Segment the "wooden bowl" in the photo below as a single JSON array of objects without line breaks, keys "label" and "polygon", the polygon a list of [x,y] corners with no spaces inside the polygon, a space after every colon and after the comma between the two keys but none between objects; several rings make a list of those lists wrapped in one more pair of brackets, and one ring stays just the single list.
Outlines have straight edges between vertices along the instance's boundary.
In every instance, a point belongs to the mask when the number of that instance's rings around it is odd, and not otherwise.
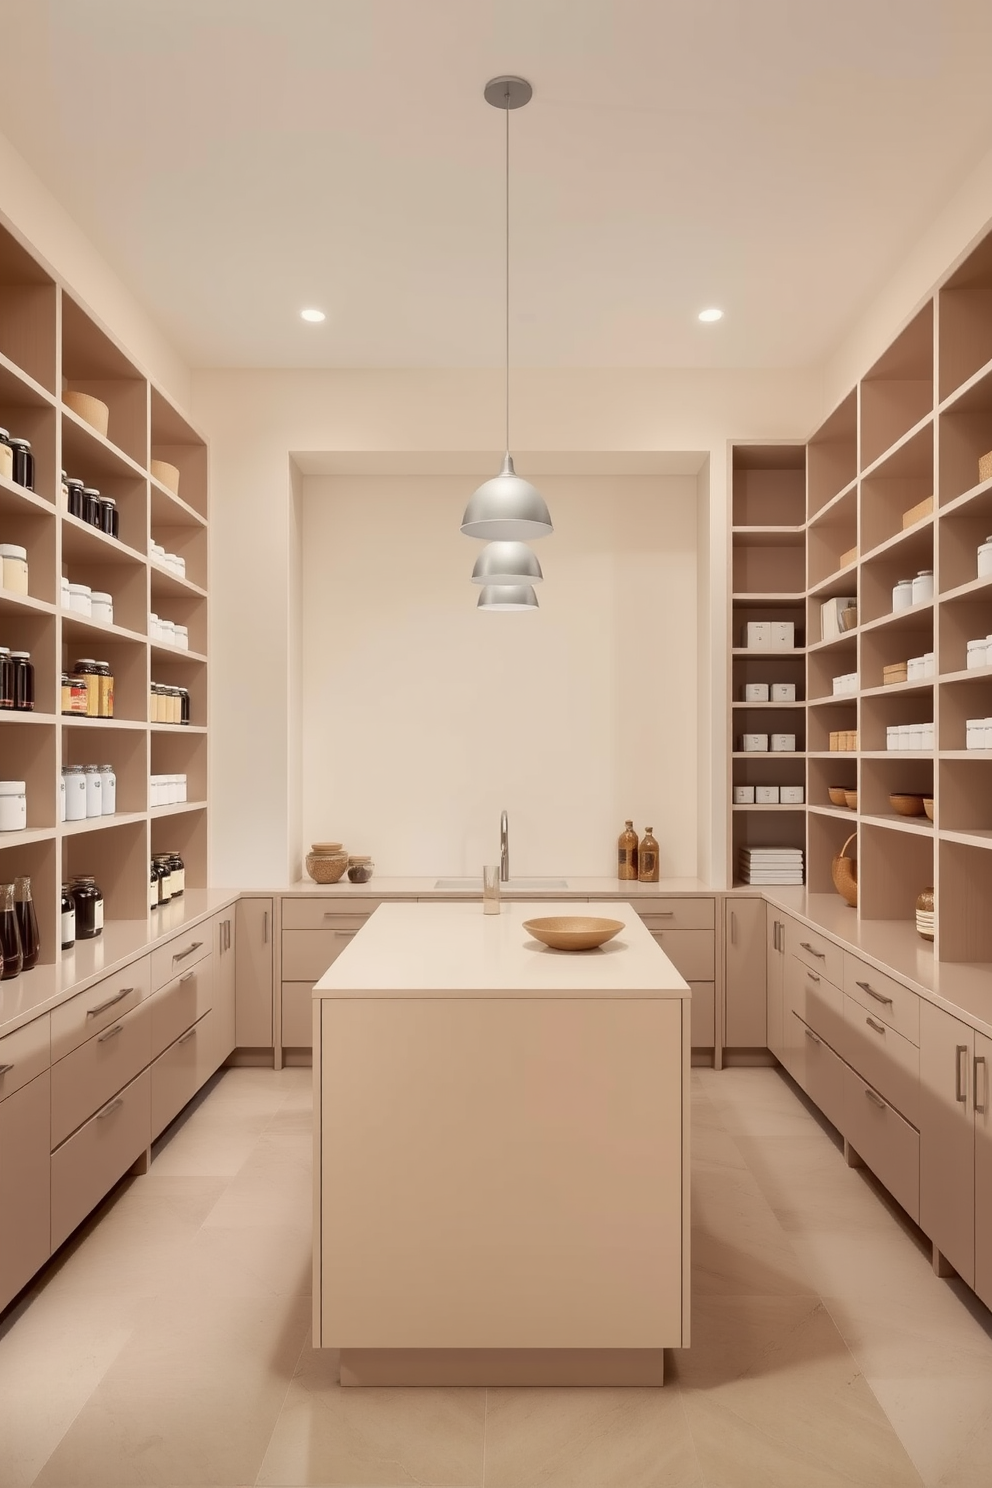
[{"label": "wooden bowl", "polygon": [[934,819],[934,802],[933,798],[923,797],[923,806],[926,817],[932,822]]},{"label": "wooden bowl", "polygon": [[178,495],[180,472],[178,468],[169,462],[152,459],[149,466],[151,476],[174,494]]},{"label": "wooden bowl", "polygon": [[527,920],[522,927],[536,939],[552,949],[567,951],[583,951],[600,947],[625,928],[623,923],[615,920],[588,916],[561,916]]},{"label": "wooden bowl", "polygon": [[888,799],[895,813],[908,817],[918,816],[924,814],[924,799],[921,795],[897,793],[891,793]]},{"label": "wooden bowl", "polygon": [[849,809],[856,810],[858,805],[858,794],[857,790],[845,790],[845,803]]},{"label": "wooden bowl", "polygon": [[109,406],[102,401],[88,394],[72,390],[65,390],[62,395],[63,403],[100,434],[106,438],[109,424]]},{"label": "wooden bowl", "polygon": [[847,805],[846,797],[847,793],[846,789],[841,787],[829,787],[828,793],[831,804],[842,807]]}]

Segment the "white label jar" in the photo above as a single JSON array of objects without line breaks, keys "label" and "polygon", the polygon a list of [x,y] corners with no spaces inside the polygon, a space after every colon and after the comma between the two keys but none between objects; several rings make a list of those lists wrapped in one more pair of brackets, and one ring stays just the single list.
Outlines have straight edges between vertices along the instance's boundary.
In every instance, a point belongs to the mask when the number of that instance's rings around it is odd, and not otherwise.
[{"label": "white label jar", "polygon": [[60,822],[65,822],[66,818],[66,798],[65,771],[63,770],[60,777],[59,789],[60,799]]},{"label": "white label jar", "polygon": [[175,634],[175,624],[173,621],[159,617],[159,639],[163,644],[176,645]]},{"label": "white label jar", "polygon": [[91,616],[92,602],[92,592],[90,586],[77,583],[69,583],[69,598],[70,608],[75,612],[87,616]]},{"label": "white label jar", "polygon": [[989,535],[978,549],[977,556],[977,572],[979,577],[992,576],[992,535]]},{"label": "white label jar", "polygon": [[0,832],[17,831],[26,829],[26,785],[23,781],[0,781]]},{"label": "white label jar", "polygon": [[985,731],[985,718],[966,720],[966,750],[984,749]]},{"label": "white label jar", "polygon": [[98,817],[102,815],[102,779],[97,765],[93,764],[84,767],[86,818]]},{"label": "white label jar", "polygon": [[99,591],[91,591],[91,618],[113,625],[114,616],[112,596],[108,593]]},{"label": "white label jar", "polygon": [[932,601],[934,594],[934,579],[932,570],[919,571],[912,585],[912,604],[917,604]]},{"label": "white label jar", "polygon": [[188,627],[176,624],[174,628],[175,633],[174,638],[174,644],[182,649],[189,649]]},{"label": "white label jar", "polygon": [[911,607],[913,603],[913,580],[908,579],[898,581],[892,592],[892,604],[893,612]]},{"label": "white label jar", "polygon": [[86,819],[86,783],[82,766],[75,765],[63,768],[63,777],[65,785],[65,821],[70,822]]},{"label": "white label jar", "polygon": [[107,763],[99,767],[101,782],[101,809],[104,816],[116,814],[116,777],[113,767]]},{"label": "white label jar", "polygon": [[987,643],[983,638],[967,641],[967,654],[966,669],[980,669],[986,665],[986,649]]},{"label": "white label jar", "polygon": [[6,591],[26,595],[28,591],[28,571],[27,548],[14,544],[0,544],[0,582]]}]

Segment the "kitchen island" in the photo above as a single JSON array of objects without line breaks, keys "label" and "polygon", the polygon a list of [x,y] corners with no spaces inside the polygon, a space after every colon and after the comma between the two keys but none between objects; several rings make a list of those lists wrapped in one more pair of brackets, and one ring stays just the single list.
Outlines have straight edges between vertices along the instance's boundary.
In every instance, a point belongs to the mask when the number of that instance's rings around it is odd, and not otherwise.
[{"label": "kitchen island", "polygon": [[341,1384],[662,1384],[664,1348],[688,1344],[689,1203],[688,1164],[689,988],[628,904],[609,905],[625,929],[602,949],[575,955],[550,951],[529,936],[522,922],[575,909],[551,903],[504,904],[500,916],[484,916],[477,902],[381,905],[314,989],[315,1172],[314,1346],[341,1349]]}]

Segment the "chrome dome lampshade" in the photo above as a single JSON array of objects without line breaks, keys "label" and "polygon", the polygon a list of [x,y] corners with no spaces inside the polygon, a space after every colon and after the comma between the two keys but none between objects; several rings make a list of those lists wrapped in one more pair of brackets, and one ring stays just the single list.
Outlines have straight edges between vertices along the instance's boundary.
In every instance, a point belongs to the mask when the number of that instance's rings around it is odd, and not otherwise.
[{"label": "chrome dome lampshade", "polygon": [[516,541],[492,541],[478,555],[472,574],[472,583],[488,585],[532,585],[544,579],[538,558],[525,543]]},{"label": "chrome dome lampshade", "polygon": [[483,483],[468,500],[460,531],[467,536],[488,541],[526,541],[551,534],[553,528],[547,505],[535,487],[515,473],[512,457],[506,453],[499,474]]},{"label": "chrome dome lampshade", "polygon": [[480,592],[476,608],[495,611],[531,611],[538,609],[538,600],[533,586],[529,584],[510,585],[496,584],[486,584]]}]

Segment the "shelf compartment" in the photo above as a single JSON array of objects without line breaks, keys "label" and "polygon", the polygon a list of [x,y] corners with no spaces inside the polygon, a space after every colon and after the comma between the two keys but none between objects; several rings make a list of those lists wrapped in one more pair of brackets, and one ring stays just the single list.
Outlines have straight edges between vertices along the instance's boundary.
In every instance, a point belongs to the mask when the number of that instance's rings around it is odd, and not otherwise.
[{"label": "shelf compartment", "polygon": [[166,461],[177,467],[180,472],[178,493],[186,504],[204,518],[207,514],[207,451],[205,441],[186,419],[182,417],[158,389],[152,386],[150,400],[151,422],[150,439],[152,459]]},{"label": "shelf compartment", "polygon": [[149,478],[152,528],[156,538],[169,551],[184,552],[174,541],[168,542],[160,534],[161,530],[174,528],[185,533],[193,532],[204,533],[206,528],[206,518],[202,516],[154,478]]},{"label": "shelf compartment", "polygon": [[[836,894],[831,876],[831,864],[833,857],[839,853],[844,843],[857,830],[857,818],[854,812],[842,816],[820,811],[807,815],[808,840],[806,881],[809,892]],[[851,909],[851,925],[853,930],[856,918],[856,911]],[[856,841],[848,851],[848,855],[857,845]]]},{"label": "shelf compartment", "polygon": [[153,664],[157,665],[160,656],[187,655],[202,662],[206,660],[205,651],[207,640],[207,602],[205,598],[186,591],[165,595],[153,595],[153,608],[159,617],[187,627],[189,642],[188,652],[178,647],[163,646],[159,641],[153,641]]},{"label": "shelf compartment", "polygon": [[884,753],[897,760],[907,755],[911,751],[887,751],[886,746],[886,728],[898,725],[931,722],[934,718],[934,704],[932,691],[919,693],[899,693],[889,697],[884,693],[875,693],[862,701],[860,715],[860,744],[865,753]]},{"label": "shelf compartment", "polygon": [[[86,486],[98,489],[103,497],[115,500],[119,518],[119,540],[107,539],[116,546],[121,546],[143,556],[147,546],[148,512],[148,480],[139,474],[116,475],[92,471],[78,467],[71,461],[65,466],[68,478],[82,478]],[[61,509],[64,516],[70,515],[64,504]],[[63,449],[63,462],[67,452]]]},{"label": "shelf compartment", "polygon": [[986,237],[948,278],[938,293],[939,397],[943,402],[992,360],[992,239]]},{"label": "shelf compartment", "polygon": [[[35,671],[35,711],[44,714],[56,713],[60,704],[60,683],[61,669],[56,667],[56,617],[54,611],[38,610],[21,606],[11,606],[0,613],[0,644],[10,649],[29,652]],[[5,713],[6,718],[17,718],[17,713]]]},{"label": "shelf compartment", "polygon": [[892,623],[884,621],[862,630],[860,644],[860,683],[863,690],[883,689],[882,696],[889,691],[884,686],[883,668],[924,654],[933,649],[933,606],[921,606],[914,610],[900,612]]},{"label": "shelf compartment", "polygon": [[62,553],[63,563],[90,563],[100,565],[131,565],[145,569],[145,558],[143,553],[104,533],[68,513],[62,513]]},{"label": "shelf compartment", "polygon": [[[207,667],[201,662],[190,658],[182,651],[153,647],[151,658],[151,682],[185,688],[190,691],[191,724],[205,725],[207,721]],[[184,736],[190,732],[188,727],[178,726]]]},{"label": "shelf compartment", "polygon": [[784,809],[780,807],[731,812],[733,861],[732,868],[735,883],[739,882],[738,866],[739,852],[742,847],[777,846],[805,849],[806,829],[806,813],[804,808]]},{"label": "shelf compartment", "polygon": [[785,527],[801,527],[805,517],[806,485],[806,459],[803,445],[735,445],[733,452],[732,479],[732,520],[735,527],[764,526]]},{"label": "shelf compartment", "polygon": [[931,420],[878,464],[861,482],[861,542],[865,553],[913,528],[903,529],[904,513],[935,494],[934,458],[934,428]]},{"label": "shelf compartment", "polygon": [[748,652],[735,653],[732,658],[732,685],[733,699],[744,704],[744,688],[749,683],[764,683],[770,687],[773,683],[790,683],[795,685],[797,700],[801,701],[805,696],[805,652]]},{"label": "shelf compartment", "polygon": [[[26,394],[21,385],[6,386],[0,378],[0,425],[8,431],[11,437],[28,439],[31,443],[35,464],[34,489],[32,493],[54,508],[57,492],[60,488],[59,472],[56,467],[56,416],[54,407],[45,404],[40,405],[26,400]],[[27,489],[10,482],[11,492]]]},{"label": "shelf compartment", "polygon": [[[978,586],[981,582],[978,573],[978,549],[992,531],[992,488],[974,503],[941,515],[939,534],[939,589],[942,597],[967,585]],[[992,574],[984,579],[985,584],[992,585]]]},{"label": "shelf compartment", "polygon": [[62,837],[62,881],[66,882],[76,875],[93,874],[105,898],[105,920],[137,919],[147,915],[150,852],[148,823],[142,815],[136,820],[119,822],[113,819],[109,827]]},{"label": "shelf compartment", "polygon": [[36,383],[54,395],[56,382],[56,287],[54,281],[9,231],[0,229],[0,353]]},{"label": "shelf compartment", "polygon": [[808,761],[808,797],[811,808],[822,809],[845,819],[854,819],[855,812],[845,806],[839,807],[830,802],[829,791],[831,787],[856,791],[858,779],[858,756],[853,753],[836,752],[823,757],[810,757]]},{"label": "shelf compartment", "polygon": [[943,962],[992,963],[992,916],[988,913],[992,899],[992,853],[986,848],[961,843],[941,838],[938,844],[939,864],[939,879],[936,903],[939,928],[938,954]]},{"label": "shelf compartment", "polygon": [[811,520],[822,508],[856,479],[858,472],[858,433],[857,392],[853,389],[812,437],[807,448],[808,490],[808,516]]},{"label": "shelf compartment", "polygon": [[940,709],[938,743],[940,751],[966,751],[966,722],[968,718],[979,718],[992,717],[992,676],[982,676],[971,682],[946,683],[941,686],[939,696]]},{"label": "shelf compartment", "polygon": [[860,466],[863,472],[934,410],[934,305],[931,299],[898,336],[861,380]]},{"label": "shelf compartment", "polygon": [[950,759],[943,756],[939,761],[939,826],[941,831],[965,832],[969,831],[992,832],[992,763],[986,758],[968,758]]},{"label": "shelf compartment", "polygon": [[143,730],[116,728],[111,720],[88,720],[89,728],[65,726],[62,737],[62,761],[67,765],[112,764],[117,780],[116,794],[117,816],[105,818],[110,822],[128,814],[145,812],[148,804],[149,752],[147,735]]},{"label": "shelf compartment", "polygon": [[192,809],[192,803],[204,803],[207,795],[207,739],[204,733],[191,734],[184,729],[180,732],[158,733],[152,734],[150,773],[154,775],[182,773],[187,775],[187,788],[188,802],[178,806],[153,808],[152,815],[159,811],[169,812],[181,809]]},{"label": "shelf compartment", "polygon": [[979,470],[979,459],[992,449],[992,368],[988,368],[979,379],[968,387],[939,416],[939,466],[938,481],[939,503],[941,507],[981,485]]},{"label": "shelf compartment", "polygon": [[[836,574],[840,568],[842,556],[858,544],[857,487],[853,487],[831,505],[829,512],[810,524],[808,534],[808,567],[810,586],[815,588]],[[848,563],[845,568],[850,569],[855,565]]]},{"label": "shelf compartment", "polygon": [[857,590],[859,565],[858,560],[854,560],[843,568],[830,571],[826,577],[811,585],[808,598],[819,602],[830,598],[844,595]]},{"label": "shelf compartment", "polygon": [[151,849],[153,853],[178,851],[184,859],[187,891],[207,887],[207,832],[208,814],[204,803],[189,803],[186,807],[160,808],[165,815],[154,814],[151,823]]},{"label": "shelf compartment", "polygon": [[[94,440],[120,451],[143,471],[147,468],[148,432],[148,403],[147,382],[132,362],[111,337],[64,289],[61,298],[62,320],[62,385],[101,399],[109,408],[108,440],[104,440],[92,430]],[[65,409],[62,431],[77,421],[83,431],[90,427]]]},{"label": "shelf compartment", "polygon": [[734,540],[732,559],[732,586],[735,593],[769,593],[794,595],[805,592],[805,546],[801,535],[793,545],[776,544],[761,546],[754,544],[740,545]]},{"label": "shelf compartment", "polygon": [[[132,457],[69,408],[64,406],[61,411],[62,447],[63,466],[69,475],[82,477],[86,485],[97,486],[110,495],[109,483],[113,481],[147,481],[140,461]],[[77,390],[91,392],[107,401],[103,393],[95,392],[91,386]]]},{"label": "shelf compartment", "polygon": [[818,707],[827,700],[848,703],[854,700],[844,697],[835,699],[833,693],[833,678],[858,671],[857,642],[856,633],[848,633],[836,643],[827,643],[809,653],[807,686],[811,703],[815,701]]},{"label": "shelf compartment", "polygon": [[862,920],[901,921],[915,928],[916,900],[923,889],[934,886],[934,838],[932,833],[900,833],[898,841],[898,850],[894,847],[892,831],[886,826],[862,823],[859,828],[859,913]]},{"label": "shelf compartment", "polygon": [[963,672],[967,673],[967,644],[969,640],[976,640],[992,633],[992,596],[986,598],[964,599],[941,605],[940,617],[938,669],[942,676]]},{"label": "shelf compartment", "polygon": [[[55,579],[57,522],[53,511],[43,509],[35,505],[22,503],[7,510],[0,510],[0,542],[18,544],[26,548],[29,574],[29,597],[53,605],[57,599]],[[11,602],[17,601],[22,597],[0,590],[0,596]]]},{"label": "shelf compartment", "polygon": [[934,569],[934,529],[932,520],[928,519],[921,527],[908,531],[904,538],[867,559],[861,564],[859,621],[863,627],[878,621],[922,611],[922,607],[916,604],[909,610],[893,611],[893,589],[902,579],[913,579],[921,569]]},{"label": "shelf compartment", "polygon": [[[143,641],[112,640],[93,637],[98,641],[93,647],[88,639],[84,648],[75,639],[63,640],[62,651],[62,671],[71,673],[77,660],[88,657],[108,664],[114,677],[114,719],[143,724],[148,720],[149,685],[147,647]],[[96,721],[88,718],[81,721],[92,727]],[[98,720],[101,725],[111,720]]]},{"label": "shelf compartment", "polygon": [[915,823],[919,829],[932,834],[932,823],[924,816],[917,818],[903,818],[894,811],[889,799],[891,793],[916,794],[925,797],[934,797],[934,764],[932,759],[906,758],[897,752],[883,758],[866,758],[861,765],[859,800],[859,811],[862,817],[884,818],[887,825],[892,818],[899,823]]},{"label": "shelf compartment", "polygon": [[842,755],[850,751],[829,751],[830,734],[842,730],[856,730],[858,726],[858,706],[856,698],[835,699],[828,703],[821,703],[815,708],[810,709],[808,715],[808,747],[811,752],[824,752]]},{"label": "shelf compartment", "polygon": [[31,972],[21,974],[20,978],[3,983],[8,997],[12,987],[24,984],[27,978],[34,977],[42,966],[53,966],[60,955],[56,933],[57,921],[56,916],[60,911],[59,886],[63,880],[57,876],[59,856],[54,830],[50,835],[8,844],[5,840],[6,836],[15,837],[21,834],[0,834],[0,882],[9,883],[19,876],[29,876],[38,920],[41,943],[39,962]]},{"label": "shelf compartment", "polygon": [[[71,582],[87,584],[92,590],[109,593],[113,599],[114,619],[111,629],[129,632],[126,638],[147,637],[148,609],[148,583],[146,566],[141,562],[106,562],[107,554],[106,544],[88,551],[87,557],[67,557],[62,569]],[[101,622],[67,609],[63,614],[63,631],[70,618],[87,626],[101,626]]]},{"label": "shelf compartment", "polygon": [[206,589],[187,578],[181,578],[170,570],[159,565],[153,560],[149,560],[149,571],[152,601],[160,600],[164,596],[175,596],[185,599],[206,599]]},{"label": "shelf compartment", "polygon": [[[53,726],[24,725],[19,722],[17,713],[5,711],[0,717],[0,751],[4,779],[25,780],[28,830],[55,828],[57,815],[58,785],[55,730]],[[0,834],[1,844],[6,834]]]}]

